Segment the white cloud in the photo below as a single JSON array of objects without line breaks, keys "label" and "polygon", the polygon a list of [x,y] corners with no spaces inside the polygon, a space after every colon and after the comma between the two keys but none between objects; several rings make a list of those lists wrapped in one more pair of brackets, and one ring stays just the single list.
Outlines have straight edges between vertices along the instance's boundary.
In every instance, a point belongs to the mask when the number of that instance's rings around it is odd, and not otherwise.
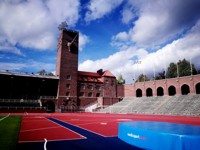
[{"label": "white cloud", "polygon": [[1,62],[0,65],[0,70],[2,71],[9,70],[13,70],[11,71],[15,70],[19,70],[25,67],[25,64],[23,63],[7,63]]},{"label": "white cloud", "polygon": [[[29,70],[31,68],[34,68],[36,74],[39,70],[45,69],[47,72],[51,72],[55,71],[55,64],[46,63],[34,61],[29,61],[27,62],[23,63],[25,62],[20,63],[22,62],[14,62],[16,63],[12,62],[13,63],[7,62],[9,63],[5,62],[1,62],[0,65],[0,70],[4,71],[7,70],[14,71]],[[33,72],[34,72],[33,69],[30,71]]]},{"label": "white cloud", "polygon": [[75,25],[77,21],[79,18],[79,10],[80,4],[79,0],[48,0],[47,3],[48,9],[49,7],[49,12],[52,18],[56,23],[56,24],[60,24],[63,20],[67,20],[68,25],[72,25],[71,26]]},{"label": "white cloud", "polygon": [[142,58],[148,54],[148,52],[142,49],[137,50],[133,48],[129,48],[129,49],[115,53],[115,54],[109,56],[109,57],[94,61],[90,60],[87,60],[80,64],[79,66],[79,70],[84,71],[93,71],[95,72],[100,69],[107,70],[109,70],[116,75],[129,73],[133,72],[133,69],[134,59],[138,58]]},{"label": "white cloud", "polygon": [[13,45],[5,41],[4,42],[0,42],[0,51],[5,52],[13,53],[20,56],[25,56],[21,51],[19,48],[12,46]]},{"label": "white cloud", "polygon": [[123,0],[91,0],[87,7],[88,11],[86,12],[85,19],[86,22],[90,22],[90,21],[98,19],[103,17],[108,14],[123,2]]},{"label": "white cloud", "polygon": [[[158,45],[167,43],[175,38],[196,22],[196,21],[200,16],[200,1],[196,0],[186,1],[182,2],[182,0],[172,1],[174,0],[152,0],[146,1],[138,0],[140,1],[133,0],[129,0],[127,5],[124,8],[122,12],[122,21],[126,23],[130,21],[133,17],[129,18],[131,11],[133,15],[137,15],[138,19],[134,22],[132,27],[127,33],[129,36],[130,41],[131,41],[140,47],[146,47],[150,48]],[[129,13],[127,21],[125,17],[127,13]]]},{"label": "white cloud", "polygon": [[[79,70],[90,71],[95,71],[101,68],[105,70],[109,70],[117,76],[121,73],[125,79],[127,83],[129,83],[133,82],[133,78],[137,77],[138,75],[142,73],[154,75],[153,74],[154,67],[156,72],[157,73],[163,70],[172,62],[176,62],[185,58],[188,60],[192,57],[192,63],[198,68],[200,67],[200,63],[199,61],[200,55],[199,50],[200,52],[200,44],[199,40],[200,36],[200,19],[195,26],[183,37],[179,39],[176,40],[155,52],[149,53],[146,50],[142,49],[138,49],[131,47],[116,53],[106,58],[94,61],[90,60],[88,60],[84,62],[79,65]],[[135,61],[139,59],[141,62],[141,64],[135,64]]]},{"label": "white cloud", "polygon": [[57,38],[56,34],[59,32],[57,28],[58,24],[65,20],[67,21],[68,25],[73,26],[78,21],[79,15],[79,0],[58,0],[60,1],[54,0],[48,0],[44,1],[38,0],[34,0],[20,1],[22,0],[14,1],[8,1],[4,0],[0,2],[0,23],[1,21],[0,28],[0,42],[6,40],[14,46],[17,44],[23,47],[29,48],[33,48],[39,50],[47,50],[56,48],[57,42]]},{"label": "white cloud", "polygon": [[79,50],[82,51],[86,44],[90,42],[88,41],[90,41],[88,36],[80,32],[79,37]]}]

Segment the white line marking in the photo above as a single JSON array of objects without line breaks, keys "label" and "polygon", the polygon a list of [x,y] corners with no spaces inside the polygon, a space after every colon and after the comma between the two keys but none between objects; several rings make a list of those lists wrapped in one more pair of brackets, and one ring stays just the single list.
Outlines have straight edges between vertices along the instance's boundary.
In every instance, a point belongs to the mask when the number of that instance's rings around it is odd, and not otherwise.
[{"label": "white line marking", "polygon": [[[87,138],[75,138],[71,139],[60,139],[52,140],[48,140],[48,142],[55,141],[65,141],[78,140],[84,140]],[[39,142],[44,142],[44,140],[38,140],[36,141],[17,141],[20,143],[27,143],[32,142],[30,143]]]},{"label": "white line marking", "polygon": [[47,140],[48,139],[44,138],[45,141],[44,146],[44,150],[47,150],[46,146],[47,142]]},{"label": "white line marking", "polygon": [[[59,119],[55,118],[53,118],[60,121],[71,125],[82,129],[90,132],[98,135],[104,137],[108,137],[106,136],[105,136],[99,133],[92,131],[88,129],[86,129],[77,125],[72,124],[67,122],[65,122]],[[68,128],[66,129],[73,131],[75,133],[76,133],[80,135],[80,134]],[[52,122],[53,122],[53,121],[52,120]],[[99,123],[99,122],[98,121],[98,123]],[[57,123],[56,122],[56,124],[57,124]],[[59,125],[59,124],[58,123],[58,125]],[[60,124],[60,126],[61,126],[61,125]],[[83,137],[84,137],[84,136],[83,135]],[[86,136],[86,138],[87,138],[87,137]]]},{"label": "white line marking", "polygon": [[61,128],[58,126],[54,126],[56,127],[51,127],[41,128],[35,129],[25,130],[19,131],[22,132],[27,132],[31,131],[44,130],[55,128]]},{"label": "white line marking", "polygon": [[2,121],[8,117],[10,116],[10,112],[8,115],[0,119],[0,121]]},{"label": "white line marking", "polygon": [[[70,130],[72,132],[79,135],[81,137],[85,139],[87,139],[88,138],[64,126],[61,125],[55,122],[46,118],[47,120],[53,122],[54,124],[56,124],[61,127],[65,129]],[[57,119],[56,120],[58,120],[61,121],[61,120]],[[64,123],[66,123],[65,121]],[[55,119],[55,118],[54,118]],[[63,121],[62,121],[63,122]]]}]

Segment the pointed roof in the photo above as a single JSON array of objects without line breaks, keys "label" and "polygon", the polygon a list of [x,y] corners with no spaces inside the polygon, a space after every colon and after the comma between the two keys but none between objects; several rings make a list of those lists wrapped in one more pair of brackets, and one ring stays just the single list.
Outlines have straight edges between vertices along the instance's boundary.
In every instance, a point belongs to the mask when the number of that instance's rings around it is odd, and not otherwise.
[{"label": "pointed roof", "polygon": [[102,76],[105,77],[103,76],[111,77],[115,77],[110,71],[106,70],[106,72],[105,70]]}]

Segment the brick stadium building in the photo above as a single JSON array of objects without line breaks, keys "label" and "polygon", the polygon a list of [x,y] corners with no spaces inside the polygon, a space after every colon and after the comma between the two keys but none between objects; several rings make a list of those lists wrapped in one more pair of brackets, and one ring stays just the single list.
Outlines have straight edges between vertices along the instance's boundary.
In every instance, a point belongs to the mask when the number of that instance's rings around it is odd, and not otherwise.
[{"label": "brick stadium building", "polygon": [[0,72],[0,84],[1,82],[0,91],[0,109],[8,107],[12,104],[18,106],[24,105],[27,106],[29,101],[35,100],[40,102],[40,107],[46,107],[50,111],[70,111],[79,109],[80,106],[85,107],[95,104],[99,104],[95,106],[111,105],[120,101],[124,97],[160,96],[167,95],[173,96],[177,94],[200,94],[200,75],[191,76],[169,79],[150,81],[143,82],[127,85],[116,85],[116,77],[109,71],[104,71],[101,69],[96,72],[88,72],[78,71],[78,58],[79,32],[68,30],[62,30],[58,42],[58,47],[56,67],[56,76],[43,76],[31,74],[25,74],[9,72]]}]

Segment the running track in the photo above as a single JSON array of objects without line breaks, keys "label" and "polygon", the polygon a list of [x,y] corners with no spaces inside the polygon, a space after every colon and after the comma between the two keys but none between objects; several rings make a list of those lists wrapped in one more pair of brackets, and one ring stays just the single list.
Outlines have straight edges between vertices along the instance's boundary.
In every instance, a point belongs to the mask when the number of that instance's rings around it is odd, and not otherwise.
[{"label": "running track", "polygon": [[151,115],[137,115],[115,114],[106,114],[84,113],[61,113],[63,114],[56,113],[51,114],[33,114],[23,115],[19,137],[18,141],[19,143],[18,149],[40,150],[44,150],[44,138],[48,139],[47,146],[47,150],[56,150],[54,149],[63,150],[67,149],[70,150],[108,150],[112,149],[119,150],[123,149],[130,150],[138,150],[140,149],[129,145],[117,138],[118,132],[118,123],[126,121],[148,121],[171,122],[176,123],[196,125],[200,126],[200,117],[173,116]]}]

